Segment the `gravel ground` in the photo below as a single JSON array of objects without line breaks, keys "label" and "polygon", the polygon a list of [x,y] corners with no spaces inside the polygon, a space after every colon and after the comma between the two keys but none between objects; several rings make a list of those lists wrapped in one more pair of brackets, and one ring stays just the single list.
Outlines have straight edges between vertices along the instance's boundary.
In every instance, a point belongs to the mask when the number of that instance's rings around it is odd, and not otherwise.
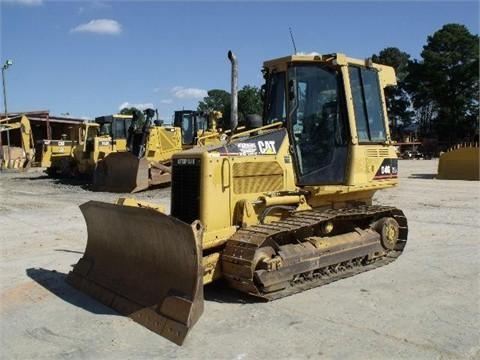
[{"label": "gravel ground", "polygon": [[[480,285],[479,280],[480,182],[435,180],[437,160],[400,160],[401,182],[399,187],[378,192],[375,198],[376,203],[396,206],[404,210],[410,226],[409,241],[403,255],[390,265],[315,289],[269,303],[246,302],[235,293],[218,285],[207,287],[205,312],[181,348],[64,284],[65,275],[80,258],[86,244],[86,228],[78,205],[90,199],[113,202],[119,194],[89,192],[84,186],[50,179],[37,169],[27,173],[0,173],[0,324],[1,338],[0,353],[3,359],[143,359],[149,358],[238,359],[286,358],[291,359],[325,358],[382,359],[480,359]],[[169,208],[169,188],[139,193],[136,198],[161,203]]]}]

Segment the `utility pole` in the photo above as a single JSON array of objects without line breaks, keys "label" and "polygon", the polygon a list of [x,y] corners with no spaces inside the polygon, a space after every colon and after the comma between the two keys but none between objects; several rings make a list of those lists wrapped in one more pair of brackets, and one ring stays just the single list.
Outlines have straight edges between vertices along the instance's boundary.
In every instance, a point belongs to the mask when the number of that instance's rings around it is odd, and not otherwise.
[{"label": "utility pole", "polygon": [[13,61],[9,59],[8,59],[2,67],[2,77],[3,89],[4,103],[5,117],[8,117],[7,104],[6,90],[5,79],[5,70],[7,70],[12,64],[13,66]]},{"label": "utility pole", "polygon": [[[6,70],[13,64],[12,60],[8,59],[2,67],[2,76],[3,92],[4,102],[5,118],[8,118],[7,101],[6,93],[5,76],[5,70]],[[9,130],[6,131],[7,135],[7,145],[8,157],[8,161],[10,161],[10,143]],[[1,136],[0,139],[0,146],[2,145],[1,142]]]}]

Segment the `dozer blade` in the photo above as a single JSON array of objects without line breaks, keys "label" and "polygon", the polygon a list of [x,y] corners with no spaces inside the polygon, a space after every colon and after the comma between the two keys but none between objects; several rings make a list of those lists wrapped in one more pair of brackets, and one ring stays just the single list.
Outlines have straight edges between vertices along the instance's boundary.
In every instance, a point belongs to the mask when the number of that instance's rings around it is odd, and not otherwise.
[{"label": "dozer blade", "polygon": [[152,209],[119,205],[90,201],[79,206],[87,223],[88,240],[84,255],[67,276],[67,282],[75,287],[153,331],[181,346],[190,329],[200,317],[203,311],[202,251],[201,240],[202,227],[199,220],[189,225],[173,217],[168,216]]},{"label": "dozer blade", "polygon": [[108,155],[103,159],[99,161],[96,166],[93,177],[93,190],[98,191],[103,191],[125,193],[132,193],[148,189],[149,185],[149,167],[148,162],[145,157],[140,159],[128,152],[115,152]]}]

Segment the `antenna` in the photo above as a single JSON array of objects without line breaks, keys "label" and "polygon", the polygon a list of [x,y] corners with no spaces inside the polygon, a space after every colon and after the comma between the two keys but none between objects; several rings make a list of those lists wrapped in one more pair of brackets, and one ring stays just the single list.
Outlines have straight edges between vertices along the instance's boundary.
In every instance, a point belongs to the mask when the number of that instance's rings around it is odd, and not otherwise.
[{"label": "antenna", "polygon": [[289,27],[289,29],[290,35],[294,50],[294,53],[297,54],[297,51],[295,42],[291,27]]}]

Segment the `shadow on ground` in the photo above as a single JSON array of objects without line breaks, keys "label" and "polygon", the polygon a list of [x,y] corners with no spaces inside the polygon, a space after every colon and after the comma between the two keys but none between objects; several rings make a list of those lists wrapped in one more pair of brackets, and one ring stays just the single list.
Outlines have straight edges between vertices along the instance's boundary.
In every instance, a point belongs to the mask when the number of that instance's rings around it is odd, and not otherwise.
[{"label": "shadow on ground", "polygon": [[69,185],[74,186],[78,186],[85,190],[92,191],[91,186],[91,181],[90,179],[78,178],[55,178],[53,179],[55,183],[56,184]]},{"label": "shadow on ground", "polygon": [[204,297],[206,301],[210,301],[222,303],[230,303],[249,304],[254,303],[263,302],[262,299],[253,297],[229,287],[224,280],[219,280],[204,287]]},{"label": "shadow on ground", "polygon": [[[93,188],[92,178],[86,177],[52,177],[48,175],[41,175],[34,177],[16,177],[12,179],[20,182],[46,181],[50,180],[49,181],[56,185],[61,185],[78,186],[87,191],[96,192],[102,192],[123,193],[128,194],[129,192],[108,191],[106,190],[99,191]],[[168,182],[163,184],[153,185],[145,189],[140,190],[136,193],[152,190],[169,190],[172,183]]]},{"label": "shadow on ground", "polygon": [[72,250],[66,249],[54,249],[54,251],[62,252],[73,253],[79,254],[83,255],[84,253],[85,252]]},{"label": "shadow on ground", "polygon": [[82,177],[77,178],[63,177],[51,177],[47,175],[41,175],[36,177],[17,177],[13,180],[20,181],[24,181],[28,182],[33,181],[49,180],[53,183],[57,185],[59,184],[63,185],[78,186],[85,190],[91,191],[91,179]]},{"label": "shadow on ground", "polygon": [[[66,283],[66,274],[57,271],[40,268],[28,268],[26,271],[27,276],[49,291],[63,300],[75,306],[83,309],[95,314],[121,315],[114,310],[104,305],[98,301],[72,287]],[[262,300],[247,295],[230,288],[222,281],[217,281],[216,283],[208,285],[204,287],[204,297],[206,301],[210,301],[222,303],[233,303],[248,304],[261,302]]]},{"label": "shadow on ground", "polygon": [[73,305],[81,308],[95,314],[118,315],[118,313],[90,297],[84,294],[67,284],[65,280],[66,274],[53,270],[49,270],[41,268],[31,268],[26,269],[26,273],[30,278],[49,291],[63,300]]},{"label": "shadow on ground", "polygon": [[47,175],[40,175],[36,177],[17,177],[13,178],[14,180],[19,181],[30,181],[45,180],[51,178]]},{"label": "shadow on ground", "polygon": [[437,174],[412,174],[407,178],[416,179],[435,179],[437,176]]}]

